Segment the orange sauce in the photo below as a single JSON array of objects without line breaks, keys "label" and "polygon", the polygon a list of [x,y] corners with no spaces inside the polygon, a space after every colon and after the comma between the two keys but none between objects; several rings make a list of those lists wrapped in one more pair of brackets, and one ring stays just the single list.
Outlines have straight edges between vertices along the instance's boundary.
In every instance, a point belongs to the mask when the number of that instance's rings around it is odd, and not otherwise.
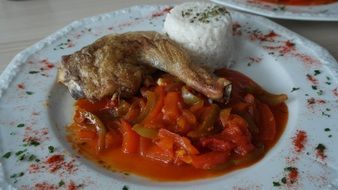
[{"label": "orange sauce", "polygon": [[[75,136],[77,130],[81,129],[82,126],[75,122],[68,127],[69,136],[68,137],[70,141],[80,154],[106,168],[115,171],[131,173],[149,178],[158,181],[186,181],[219,176],[229,172],[251,166],[252,165],[262,159],[267,152],[274,146],[281,136],[285,128],[288,118],[288,109],[286,104],[283,103],[276,106],[270,106],[271,110],[275,118],[276,124],[276,135],[273,141],[263,142],[265,147],[263,152],[253,158],[245,159],[236,164],[223,164],[216,168],[207,170],[201,169],[197,169],[190,165],[182,165],[178,166],[173,164],[166,164],[158,161],[150,160],[141,156],[138,154],[126,154],[121,151],[121,139],[116,139],[116,146],[98,153],[97,150],[97,138],[93,138],[85,143],[78,143]],[[227,71],[218,73],[222,76],[226,76],[230,80],[238,80],[245,81],[250,79],[240,73]],[[236,86],[232,93],[237,93]],[[237,100],[232,100],[233,102]]]},{"label": "orange sauce", "polygon": [[337,0],[260,0],[263,1],[271,3],[286,5],[305,6],[316,5],[321,5],[333,3],[337,2]]}]

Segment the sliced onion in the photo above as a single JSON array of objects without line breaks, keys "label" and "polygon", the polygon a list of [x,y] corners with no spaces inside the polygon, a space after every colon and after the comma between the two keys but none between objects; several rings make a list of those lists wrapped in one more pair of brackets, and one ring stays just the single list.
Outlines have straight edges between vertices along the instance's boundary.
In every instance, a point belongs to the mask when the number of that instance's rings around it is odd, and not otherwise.
[{"label": "sliced onion", "polygon": [[229,115],[230,117],[231,109],[232,108],[226,108],[221,110],[219,116],[220,114],[220,120],[223,126],[224,127],[225,127],[228,121]]},{"label": "sliced onion", "polygon": [[100,119],[95,115],[90,112],[85,111],[81,111],[81,115],[85,117],[87,119],[94,125],[95,125],[96,131],[98,135],[98,150],[100,151],[104,149],[105,147],[105,142],[106,128]]},{"label": "sliced onion", "polygon": [[182,96],[184,103],[188,105],[192,105],[202,100],[200,98],[196,96],[192,93],[184,86],[183,86],[181,90]]},{"label": "sliced onion", "polygon": [[217,118],[219,117],[220,109],[216,104],[211,104],[209,108],[206,110],[205,110],[207,113],[205,117],[201,123],[198,127],[198,128],[188,133],[188,136],[192,138],[198,138],[212,134],[214,129],[214,124]]},{"label": "sliced onion", "polygon": [[288,99],[288,96],[284,94],[275,94],[268,92],[260,87],[248,87],[247,90],[248,92],[253,94],[256,98],[265,103],[269,105],[270,106],[275,106],[280,104],[284,102]]},{"label": "sliced onion", "polygon": [[155,93],[151,91],[147,91],[145,95],[147,99],[147,102],[145,108],[141,110],[140,115],[136,118],[134,123],[138,123],[144,120],[145,117],[146,119],[146,117],[155,106],[156,104],[156,95]]},{"label": "sliced onion", "polygon": [[152,139],[156,137],[158,133],[158,130],[145,127],[143,125],[139,124],[135,124],[132,129],[139,135],[143,137]]}]

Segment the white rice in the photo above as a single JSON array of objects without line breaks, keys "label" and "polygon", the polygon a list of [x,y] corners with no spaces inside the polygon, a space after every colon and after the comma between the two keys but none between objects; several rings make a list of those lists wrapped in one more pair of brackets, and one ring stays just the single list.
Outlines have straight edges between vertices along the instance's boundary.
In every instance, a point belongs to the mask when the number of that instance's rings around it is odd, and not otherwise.
[{"label": "white rice", "polygon": [[170,38],[182,45],[190,54],[193,62],[200,64],[212,70],[216,68],[225,67],[229,67],[233,48],[232,33],[232,22],[230,14],[226,11],[225,7],[213,3],[201,2],[188,2],[174,7],[166,17],[164,24],[164,31],[168,34]]}]

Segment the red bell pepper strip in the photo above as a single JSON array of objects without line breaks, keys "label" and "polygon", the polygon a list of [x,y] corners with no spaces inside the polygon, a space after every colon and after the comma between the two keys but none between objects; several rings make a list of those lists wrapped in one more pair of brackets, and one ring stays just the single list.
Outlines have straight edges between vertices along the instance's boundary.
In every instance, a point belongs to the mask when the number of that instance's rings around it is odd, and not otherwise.
[{"label": "red bell pepper strip", "polygon": [[271,110],[268,105],[264,104],[265,103],[260,103],[258,106],[259,109],[261,114],[260,113],[261,119],[261,124],[259,129],[260,133],[260,139],[263,140],[270,141],[274,139],[276,135],[276,124],[274,116]]},{"label": "red bell pepper strip", "polygon": [[136,153],[138,152],[139,144],[139,140],[140,136],[134,131],[132,129],[131,125],[127,122],[124,120],[120,120],[121,124],[120,129],[123,137],[122,146],[122,151],[125,153]]},{"label": "red bell pepper strip", "polygon": [[178,105],[180,102],[180,96],[178,92],[168,92],[164,99],[164,104],[162,110],[163,115],[163,119],[169,121],[173,123],[175,123],[178,118],[180,115],[180,110]]},{"label": "red bell pepper strip", "polygon": [[101,151],[105,149],[105,142],[106,128],[100,119],[95,115],[90,112],[84,111],[82,109],[81,114],[82,116],[90,121],[95,127],[98,138],[98,145],[97,147],[98,151]]},{"label": "red bell pepper strip", "polygon": [[220,164],[226,163],[229,160],[230,152],[219,152],[214,151],[206,153],[199,155],[193,155],[192,158],[192,164],[195,168],[206,169],[211,169]]},{"label": "red bell pepper strip", "polygon": [[154,106],[146,116],[144,120],[143,119],[143,123],[150,123],[154,121],[152,120],[155,120],[157,115],[160,113],[163,106],[164,98],[165,94],[164,87],[160,86],[157,86],[155,90],[155,95],[157,96],[156,100],[156,104]]}]

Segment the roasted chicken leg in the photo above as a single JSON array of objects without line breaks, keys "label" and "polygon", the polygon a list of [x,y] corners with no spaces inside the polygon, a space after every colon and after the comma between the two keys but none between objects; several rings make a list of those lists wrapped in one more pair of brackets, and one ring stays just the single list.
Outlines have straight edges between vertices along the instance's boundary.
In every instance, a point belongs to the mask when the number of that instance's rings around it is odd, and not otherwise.
[{"label": "roasted chicken leg", "polygon": [[231,83],[224,78],[218,78],[214,75],[203,68],[192,63],[189,56],[184,49],[164,35],[154,32],[129,32],[122,34],[113,34],[102,37],[93,43],[70,55],[63,56],[58,72],[58,81],[67,86],[71,94],[75,99],[82,98],[86,98],[93,101],[98,100],[106,96],[110,96],[116,94],[121,97],[130,97],[138,91],[145,76],[152,73],[157,69],[167,72],[177,77],[189,86],[205,95],[209,98],[215,100],[228,100],[231,90]]}]

